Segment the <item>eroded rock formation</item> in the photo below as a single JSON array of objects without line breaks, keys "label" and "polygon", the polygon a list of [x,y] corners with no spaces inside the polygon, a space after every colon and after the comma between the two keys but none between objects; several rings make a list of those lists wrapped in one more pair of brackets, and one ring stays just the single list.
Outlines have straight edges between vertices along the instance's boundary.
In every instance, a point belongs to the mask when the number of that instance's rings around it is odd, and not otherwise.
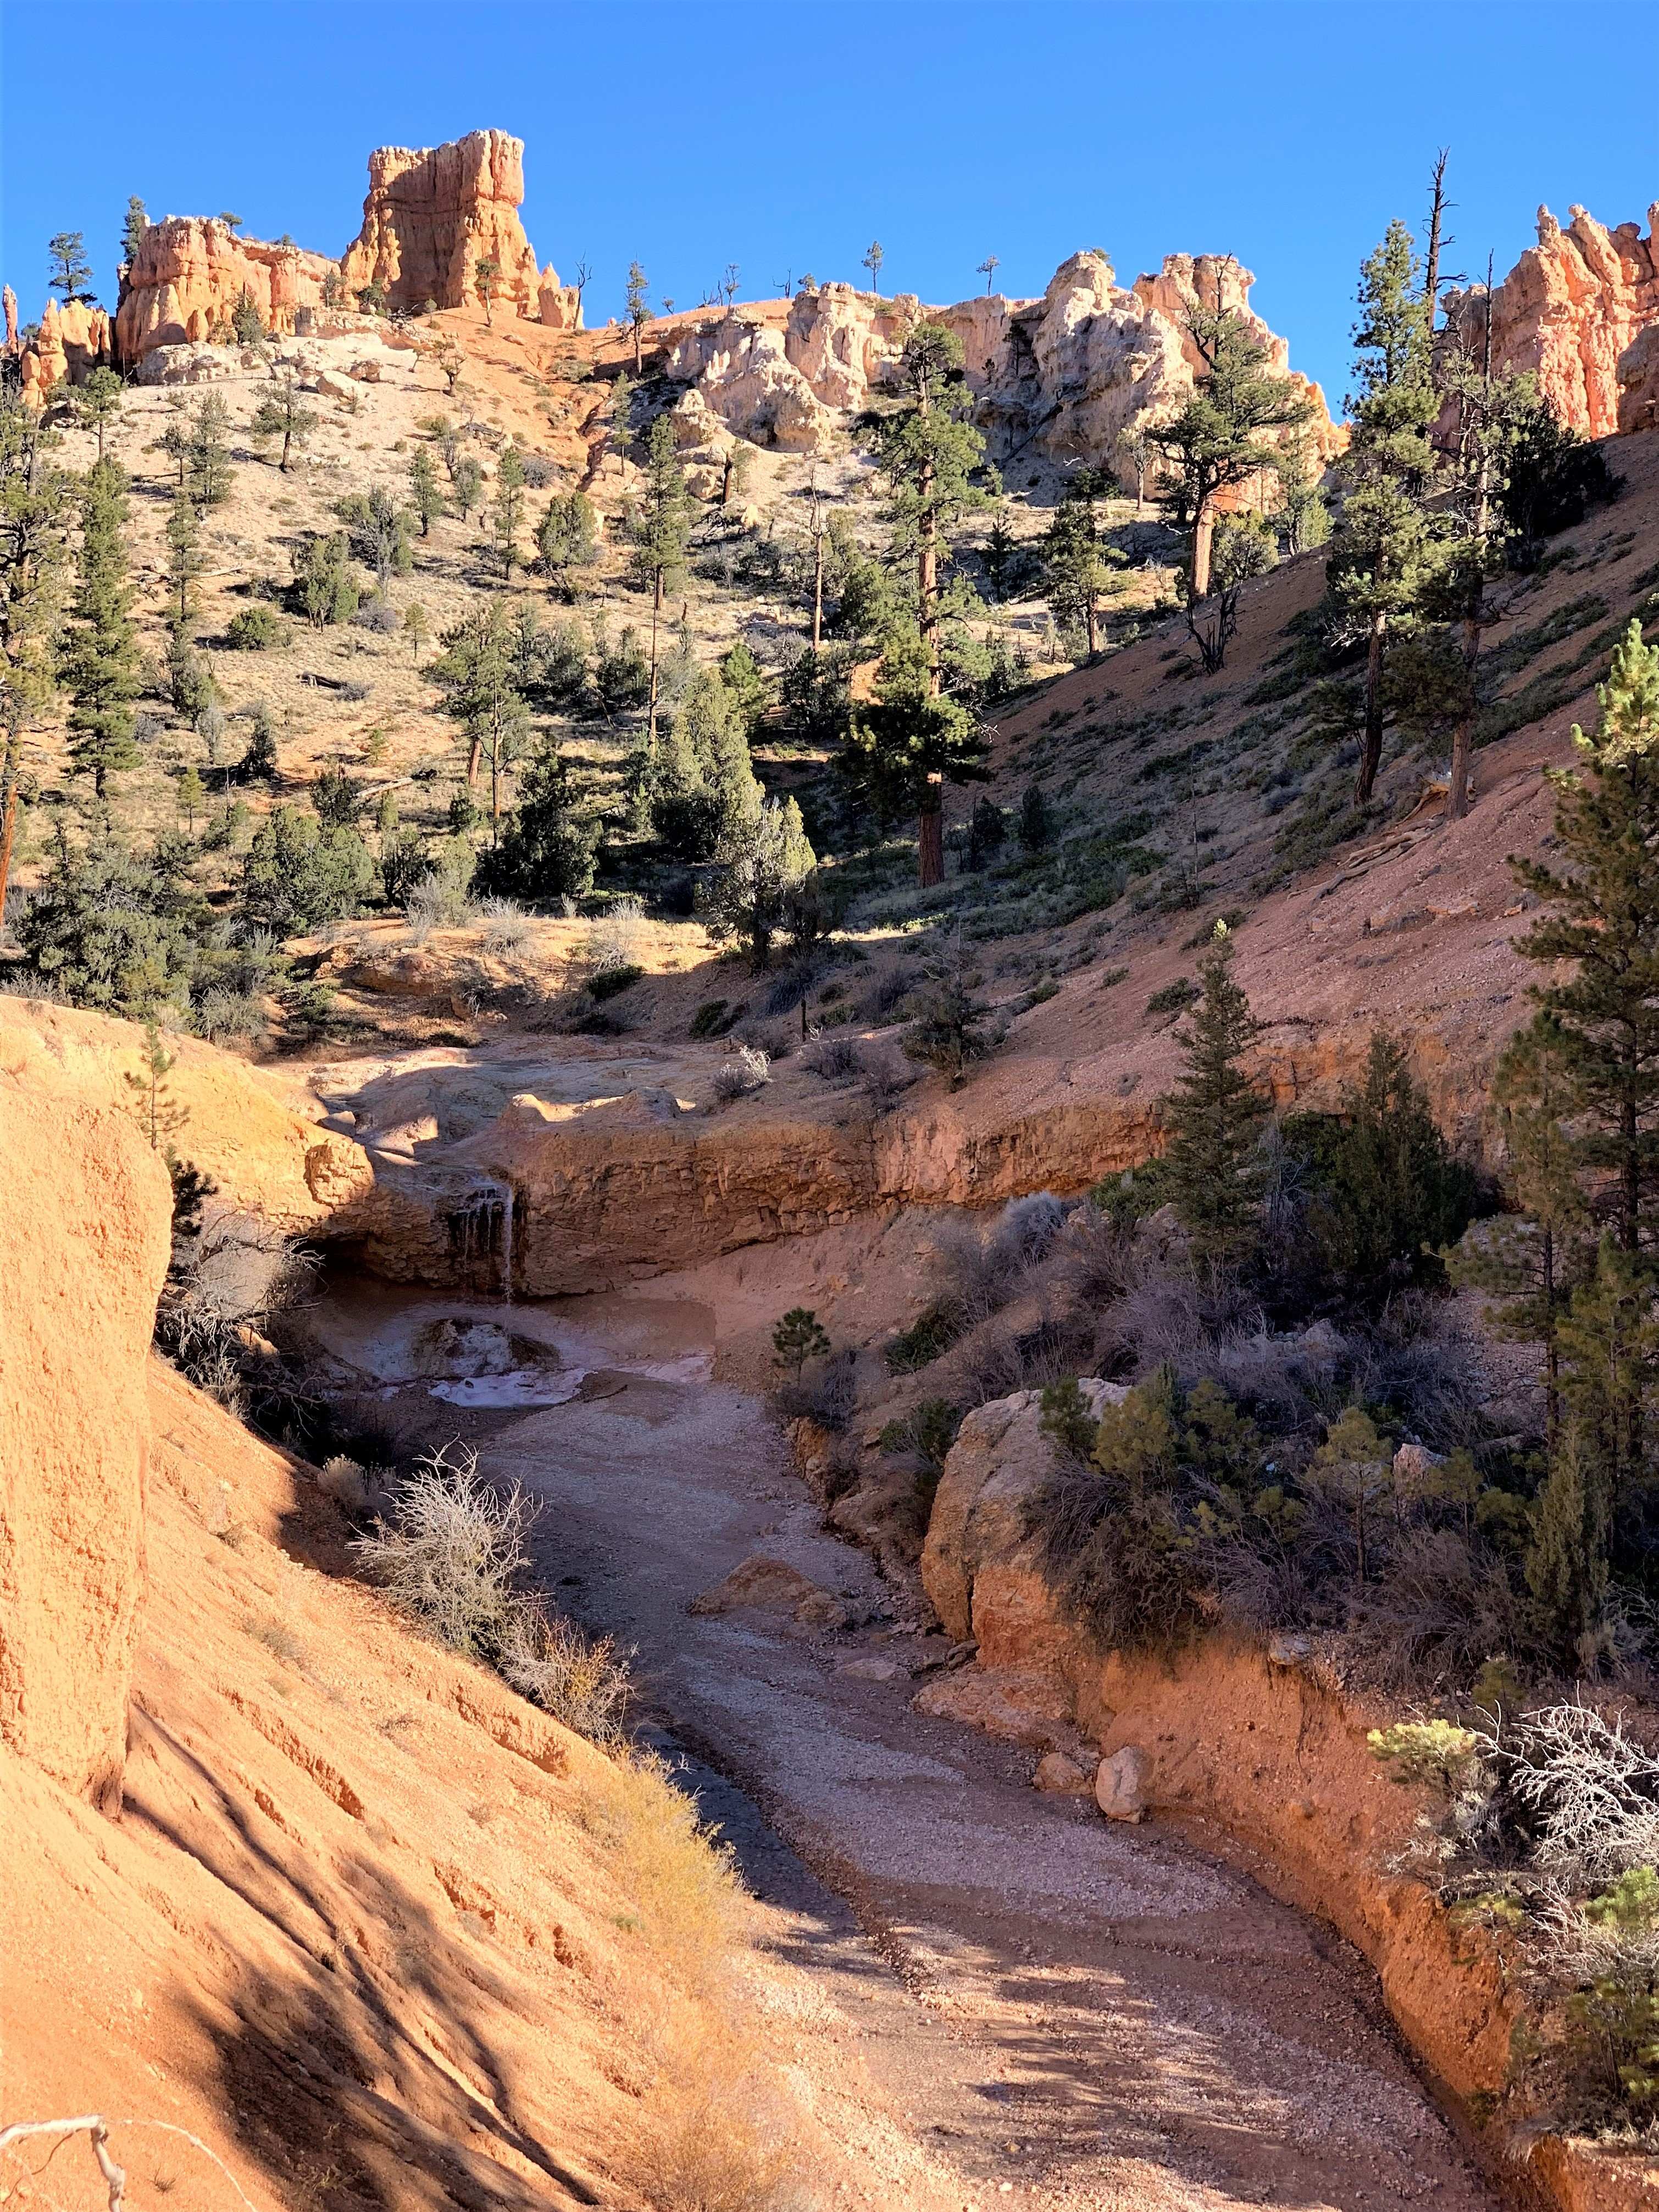
[{"label": "eroded rock formation", "polygon": [[1031,447],[1054,459],[1124,468],[1118,441],[1125,428],[1172,415],[1192,389],[1199,362],[1183,325],[1191,307],[1217,303],[1248,316],[1278,372],[1303,387],[1316,403],[1314,426],[1319,458],[1330,459],[1342,443],[1318,388],[1289,370],[1287,344],[1249,311],[1252,275],[1229,257],[1174,255],[1128,290],[1118,287],[1106,256],[1085,251],[1062,263],[1041,299],[1018,301],[984,295],[926,311],[914,296],[884,299],[835,283],[796,296],[781,330],[763,310],[741,309],[686,335],[670,358],[669,374],[694,384],[714,411],[739,434],[790,451],[817,451],[844,417],[866,405],[898,360],[909,325],[924,312],[951,327],[961,339],[977,419],[997,459]]},{"label": "eroded rock formation", "polygon": [[380,148],[369,155],[369,185],[361,233],[343,259],[343,281],[353,293],[377,281],[392,307],[416,310],[430,301],[441,308],[457,307],[476,299],[476,270],[480,258],[493,258],[498,267],[493,297],[521,315],[539,311],[543,279],[518,214],[524,196],[523,142],[500,131],[484,130],[434,149]]},{"label": "eroded rock formation", "polygon": [[140,1411],[155,1304],[168,1254],[171,1198],[167,1169],[128,1115],[78,1097],[40,1041],[20,1024],[0,1034],[0,1218],[6,1224],[6,1263],[0,1270],[0,1742],[75,1792],[108,1804],[118,1799],[125,1753],[128,1694],[144,1577],[143,1532],[148,1430]]},{"label": "eroded rock formation", "polygon": [[[1492,295],[1493,359],[1498,370],[1535,373],[1541,392],[1564,421],[1591,437],[1651,426],[1659,394],[1659,367],[1649,334],[1659,319],[1659,261],[1654,240],[1657,203],[1649,210],[1646,237],[1634,221],[1609,230],[1577,204],[1565,229],[1546,206],[1538,211],[1538,239]],[[1448,295],[1447,319],[1468,346],[1478,351],[1484,337],[1486,287]]]},{"label": "eroded rock formation", "polygon": [[228,325],[236,307],[246,294],[268,331],[290,335],[299,309],[321,305],[325,283],[337,265],[325,256],[303,251],[289,240],[270,242],[241,237],[219,218],[169,217],[146,228],[125,276],[115,325],[115,347],[123,363],[134,365],[155,347],[205,341]]}]

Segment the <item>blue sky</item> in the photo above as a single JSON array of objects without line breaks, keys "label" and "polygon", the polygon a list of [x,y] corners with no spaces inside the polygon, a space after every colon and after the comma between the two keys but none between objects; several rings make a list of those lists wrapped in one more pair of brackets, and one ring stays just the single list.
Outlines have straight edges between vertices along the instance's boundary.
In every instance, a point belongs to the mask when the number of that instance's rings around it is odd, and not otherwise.
[{"label": "blue sky", "polygon": [[379,143],[431,143],[493,124],[526,140],[526,229],[544,262],[593,264],[591,310],[617,313],[629,258],[641,258],[656,294],[693,304],[735,260],[743,297],[770,294],[787,270],[852,279],[872,236],[886,247],[884,287],[950,301],[979,288],[975,264],[996,252],[1000,289],[1033,294],[1075,247],[1104,246],[1124,283],[1170,251],[1234,251],[1259,278],[1254,303],[1340,404],[1357,263],[1395,212],[1418,222],[1435,149],[1450,144],[1455,269],[1504,270],[1532,238],[1535,205],[1582,203],[1607,223],[1640,218],[1659,190],[1659,118],[1646,0],[1534,5],[1528,0],[1235,0],[1230,4],[863,0],[0,0],[0,267],[31,318],[43,301],[47,235],[79,228],[112,300],[116,241],[129,192],[159,214],[238,211],[251,231],[338,253],[358,228],[368,151]]}]

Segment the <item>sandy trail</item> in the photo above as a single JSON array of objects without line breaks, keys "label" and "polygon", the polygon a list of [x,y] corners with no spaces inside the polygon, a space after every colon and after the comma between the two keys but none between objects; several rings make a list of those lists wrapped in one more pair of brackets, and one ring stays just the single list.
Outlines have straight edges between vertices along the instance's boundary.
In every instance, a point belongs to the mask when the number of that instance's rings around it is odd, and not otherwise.
[{"label": "sandy trail", "polygon": [[[692,1780],[783,1929],[782,1942],[848,2015],[854,2043],[925,2152],[957,2172],[972,2212],[1011,2197],[1060,2212],[1212,2212],[1249,2203],[1361,2212],[1431,2203],[1450,2212],[1496,2204],[1402,2055],[1364,1963],[1335,1937],[1161,1824],[1110,1828],[1090,1808],[1032,1790],[1030,1756],[912,1711],[914,1639],[887,1624],[826,1633],[760,1610],[690,1617],[687,1602],[757,1551],[777,1556],[832,1590],[879,1606],[887,1595],[866,1556],[821,1532],[818,1514],[756,1402],[710,1380],[714,1316],[690,1304],[621,1297],[513,1307],[507,1326],[579,1352],[596,1395],[520,1413],[430,1405],[442,1434],[467,1436],[491,1474],[522,1482],[544,1502],[536,1536],[547,1582],[568,1611],[635,1645],[647,1705],[692,1759]],[[468,1303],[371,1292],[330,1340],[346,1358],[368,1360],[406,1324],[410,1306],[461,1314]],[[836,1671],[850,1658],[878,1655],[908,1662],[894,1681],[866,1680]],[[904,2202],[872,2174],[868,2202]]]}]

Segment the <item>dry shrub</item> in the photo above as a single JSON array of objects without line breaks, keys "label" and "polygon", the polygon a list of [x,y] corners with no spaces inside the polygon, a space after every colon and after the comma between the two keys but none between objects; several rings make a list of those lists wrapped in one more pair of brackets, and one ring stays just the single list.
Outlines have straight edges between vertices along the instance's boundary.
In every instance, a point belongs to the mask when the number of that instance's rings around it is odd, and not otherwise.
[{"label": "dry shrub", "polygon": [[517,1606],[510,1614],[497,1651],[496,1667],[510,1686],[557,1720],[595,1743],[610,1747],[620,1742],[633,1688],[628,1664],[633,1654],[619,1654],[611,1638],[591,1638],[565,1617],[550,1613],[527,1602]]},{"label": "dry shrub", "polygon": [[750,1907],[731,1853],[702,1822],[695,1801],[674,1785],[669,1766],[655,1754],[638,1753],[613,1762],[591,1778],[584,1793],[580,1814],[628,1907],[627,1920],[649,1954],[653,1969],[683,1990],[711,1996],[720,1992],[751,1930]]},{"label": "dry shrub", "polygon": [[657,2070],[640,2104],[635,2133],[617,2162],[654,2212],[772,2212],[800,2201],[790,2181],[798,2153],[795,2116],[749,2038],[735,2032],[732,2021],[682,2006],[673,2014],[673,2055]]},{"label": "dry shrub", "polygon": [[772,1080],[769,1055],[764,1051],[749,1044],[739,1042],[732,1057],[716,1071],[712,1085],[716,1100],[726,1103],[751,1094]]}]

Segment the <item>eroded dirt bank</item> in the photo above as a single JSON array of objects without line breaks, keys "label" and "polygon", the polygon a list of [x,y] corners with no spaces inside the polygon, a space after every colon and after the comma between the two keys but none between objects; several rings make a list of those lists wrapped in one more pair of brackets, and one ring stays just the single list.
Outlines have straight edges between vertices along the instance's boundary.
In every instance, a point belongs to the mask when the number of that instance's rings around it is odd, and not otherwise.
[{"label": "eroded dirt bank", "polygon": [[[916,2134],[961,2177],[963,2203],[981,2206],[1011,2193],[1042,2206],[1205,2211],[1273,2203],[1358,2212],[1423,2203],[1470,2209],[1496,2203],[1410,2067],[1358,1956],[1325,1929],[1166,1826],[1108,1827],[1091,1809],[1030,1790],[1030,1754],[914,1710],[915,1672],[941,1644],[890,1613],[892,1597],[864,1555],[829,1537],[757,1402],[713,1380],[714,1314],[690,1302],[622,1297],[514,1306],[513,1327],[553,1339],[587,1374],[580,1395],[523,1412],[434,1401],[414,1385],[388,1401],[401,1428],[474,1442],[488,1470],[538,1495],[541,1564],[562,1604],[636,1647],[647,1698],[674,1731],[735,1778],[842,1904],[828,1899],[730,1795],[711,1803],[734,1827],[753,1879],[795,1912],[796,1954],[833,1978],[865,2054]],[[690,1602],[757,1553],[785,1562],[836,1599],[852,1626],[809,1626],[776,1606],[689,1614]],[[383,1290],[352,1304],[338,1293],[325,1322],[337,1354],[373,1369],[409,1323],[407,1299]]]}]

